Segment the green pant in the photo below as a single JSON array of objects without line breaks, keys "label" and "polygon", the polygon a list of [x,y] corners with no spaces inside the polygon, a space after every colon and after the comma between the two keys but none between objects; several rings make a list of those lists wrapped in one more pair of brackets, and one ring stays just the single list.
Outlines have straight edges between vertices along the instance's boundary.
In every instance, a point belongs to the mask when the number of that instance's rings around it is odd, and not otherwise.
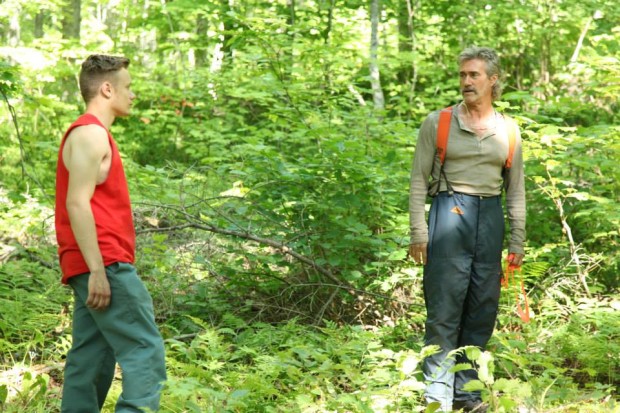
[{"label": "green pant", "polygon": [[72,278],[68,281],[74,291],[73,344],[66,361],[61,412],[66,413],[93,413],[101,410],[113,379],[116,362],[120,365],[122,372],[122,392],[116,405],[115,412],[143,412],[145,408],[157,412],[162,386],[166,379],[164,346],[163,341],[155,323],[152,300],[132,265],[124,263],[115,263],[105,268],[111,290],[111,304],[105,311],[98,311],[87,307],[85,303],[88,297],[88,282],[90,274],[83,274]]}]

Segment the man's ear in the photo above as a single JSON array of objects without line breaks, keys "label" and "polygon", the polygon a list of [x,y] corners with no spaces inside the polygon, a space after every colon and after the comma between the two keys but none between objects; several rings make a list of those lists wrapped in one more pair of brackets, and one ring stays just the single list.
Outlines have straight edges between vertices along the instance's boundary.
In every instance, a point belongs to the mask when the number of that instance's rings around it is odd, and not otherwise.
[{"label": "man's ear", "polygon": [[105,81],[101,84],[100,89],[100,91],[104,97],[108,99],[112,97],[113,89],[113,87],[110,81]]}]

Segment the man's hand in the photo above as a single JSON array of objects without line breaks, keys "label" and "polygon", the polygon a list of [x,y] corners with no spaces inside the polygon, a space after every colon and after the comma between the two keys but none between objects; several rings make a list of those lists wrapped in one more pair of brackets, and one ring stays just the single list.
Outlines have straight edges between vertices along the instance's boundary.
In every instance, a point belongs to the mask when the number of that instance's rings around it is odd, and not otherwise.
[{"label": "man's hand", "polygon": [[426,265],[427,261],[427,243],[420,243],[416,244],[410,244],[408,253],[410,258],[415,262],[413,263],[419,264]]},{"label": "man's hand", "polygon": [[523,261],[524,255],[524,254],[513,253],[509,253],[507,259],[509,267],[517,268],[521,266]]},{"label": "man's hand", "polygon": [[89,294],[86,304],[87,306],[95,310],[102,311],[106,309],[110,304],[111,294],[110,286],[104,268],[103,270],[90,273],[88,288]]}]

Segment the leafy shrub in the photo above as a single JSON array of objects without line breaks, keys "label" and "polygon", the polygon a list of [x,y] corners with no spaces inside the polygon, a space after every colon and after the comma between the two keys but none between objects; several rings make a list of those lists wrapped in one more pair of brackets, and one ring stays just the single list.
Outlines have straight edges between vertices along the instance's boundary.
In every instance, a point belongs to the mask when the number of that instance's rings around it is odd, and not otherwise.
[{"label": "leafy shrub", "polygon": [[424,386],[419,380],[419,363],[422,354],[408,350],[395,352],[384,347],[378,340],[382,334],[369,332],[356,327],[339,327],[333,324],[318,330],[301,326],[294,321],[277,326],[259,324],[248,325],[237,317],[226,316],[222,327],[217,329],[193,319],[202,330],[188,343],[177,340],[168,340],[173,375],[181,374],[187,377],[169,382],[164,399],[171,406],[187,406],[188,411],[218,411],[224,407],[230,411],[276,412],[285,409],[295,411],[335,411],[378,412],[412,408],[420,403],[420,392]]},{"label": "leafy shrub", "polygon": [[573,375],[579,382],[587,382],[593,379],[599,380],[616,386],[620,385],[620,335],[617,327],[620,323],[620,315],[616,301],[615,308],[590,300],[583,299],[578,305],[575,313],[571,314],[567,322],[560,326],[547,345],[547,351],[557,351],[565,361],[568,374]]}]

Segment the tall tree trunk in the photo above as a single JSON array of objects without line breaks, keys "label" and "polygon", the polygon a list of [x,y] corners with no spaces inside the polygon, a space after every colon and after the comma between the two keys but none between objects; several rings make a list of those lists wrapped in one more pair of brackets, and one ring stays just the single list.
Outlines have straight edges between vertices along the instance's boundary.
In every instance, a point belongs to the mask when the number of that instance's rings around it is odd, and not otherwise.
[{"label": "tall tree trunk", "polygon": [[222,28],[221,42],[216,46],[216,50],[219,45],[219,51],[223,54],[222,59],[222,64],[226,64],[231,63],[232,55],[232,50],[230,45],[229,40],[231,36],[230,33],[233,27],[228,14],[232,9],[234,3],[233,0],[221,0],[220,16],[221,20]]},{"label": "tall tree trunk", "polygon": [[[399,35],[398,42],[398,46],[399,54],[406,54],[411,56],[413,49],[413,43],[412,38],[413,38],[411,10],[411,0],[404,1],[399,1],[398,14],[398,31]],[[413,65],[404,64],[399,70],[397,77],[400,84],[405,84],[411,81],[413,73]]]},{"label": "tall tree trunk", "polygon": [[548,97],[547,94],[549,92],[548,87],[552,77],[552,60],[551,56],[552,52],[552,35],[557,32],[554,22],[555,18],[554,2],[544,2],[543,0],[542,5],[544,13],[544,17],[541,26],[541,35],[539,49],[539,54],[540,70],[538,84],[541,88],[542,91],[534,95],[545,100]]},{"label": "tall tree trunk", "polygon": [[380,9],[381,7],[380,0],[371,0],[370,10],[371,24],[370,64],[369,65],[371,86],[373,93],[373,100],[375,109],[384,109],[385,105],[384,97],[381,86],[380,75],[377,56],[378,44],[378,29],[380,14]]},{"label": "tall tree trunk", "polygon": [[64,7],[63,11],[62,30],[62,37],[65,39],[80,39],[81,15],[81,0],[69,0],[68,4]]},{"label": "tall tree trunk", "polygon": [[539,82],[543,85],[547,85],[550,81],[550,72],[551,60],[550,53],[551,55],[550,45],[550,41],[549,37],[545,34],[541,40],[540,55],[540,75]]},{"label": "tall tree trunk", "polygon": [[577,43],[576,47],[572,56],[570,60],[570,63],[576,63],[578,60],[579,54],[581,49],[583,45],[583,42],[592,22],[594,17],[589,17],[581,33]]},{"label": "tall tree trunk", "polygon": [[38,39],[43,37],[44,33],[44,28],[45,14],[43,11],[39,11],[36,15],[35,17],[34,24],[34,32],[33,30],[34,38]]},{"label": "tall tree trunk", "polygon": [[19,18],[20,12],[19,5],[17,10],[16,10],[10,15],[9,20],[8,41],[8,45],[12,47],[16,47],[19,45],[21,34],[21,28]]},{"label": "tall tree trunk", "polygon": [[329,41],[331,33],[333,26],[333,13],[335,4],[335,0],[330,0],[329,5],[327,20],[327,24],[325,30],[323,31],[323,35],[324,43],[329,45]]},{"label": "tall tree trunk", "polygon": [[288,47],[283,52],[283,60],[279,63],[281,74],[283,79],[285,78],[290,79],[294,70],[294,62],[295,64],[294,54],[296,39],[296,32],[294,27],[296,23],[296,0],[288,0],[287,3],[288,10],[287,19],[287,34],[289,37]]},{"label": "tall tree trunk", "polygon": [[208,48],[209,42],[208,33],[209,21],[205,15],[201,14],[197,16],[196,27],[196,32],[198,40],[198,47],[195,53],[196,64],[198,67],[202,67],[206,66],[208,59]]},{"label": "tall tree trunk", "polygon": [[[101,17],[104,25],[108,28],[107,31],[109,33],[121,33],[123,30],[123,26],[122,20],[124,21],[126,19],[120,17],[124,14],[126,15],[126,8],[121,9],[120,7],[109,4],[112,2],[107,2],[107,4],[101,4]],[[143,8],[143,14],[148,17],[149,11],[147,5],[149,4],[145,2],[145,6]]]},{"label": "tall tree trunk", "polygon": [[288,0],[287,3],[288,3],[289,13],[288,17],[287,22],[289,26],[293,26],[296,22],[296,1],[294,0]]},{"label": "tall tree trunk", "polygon": [[[328,48],[330,44],[331,33],[333,28],[333,16],[335,4],[335,0],[330,0],[329,5],[326,28],[323,32],[323,38],[326,48]],[[325,88],[327,89],[331,88],[331,67],[329,59],[325,59],[324,69],[324,74]]]}]

